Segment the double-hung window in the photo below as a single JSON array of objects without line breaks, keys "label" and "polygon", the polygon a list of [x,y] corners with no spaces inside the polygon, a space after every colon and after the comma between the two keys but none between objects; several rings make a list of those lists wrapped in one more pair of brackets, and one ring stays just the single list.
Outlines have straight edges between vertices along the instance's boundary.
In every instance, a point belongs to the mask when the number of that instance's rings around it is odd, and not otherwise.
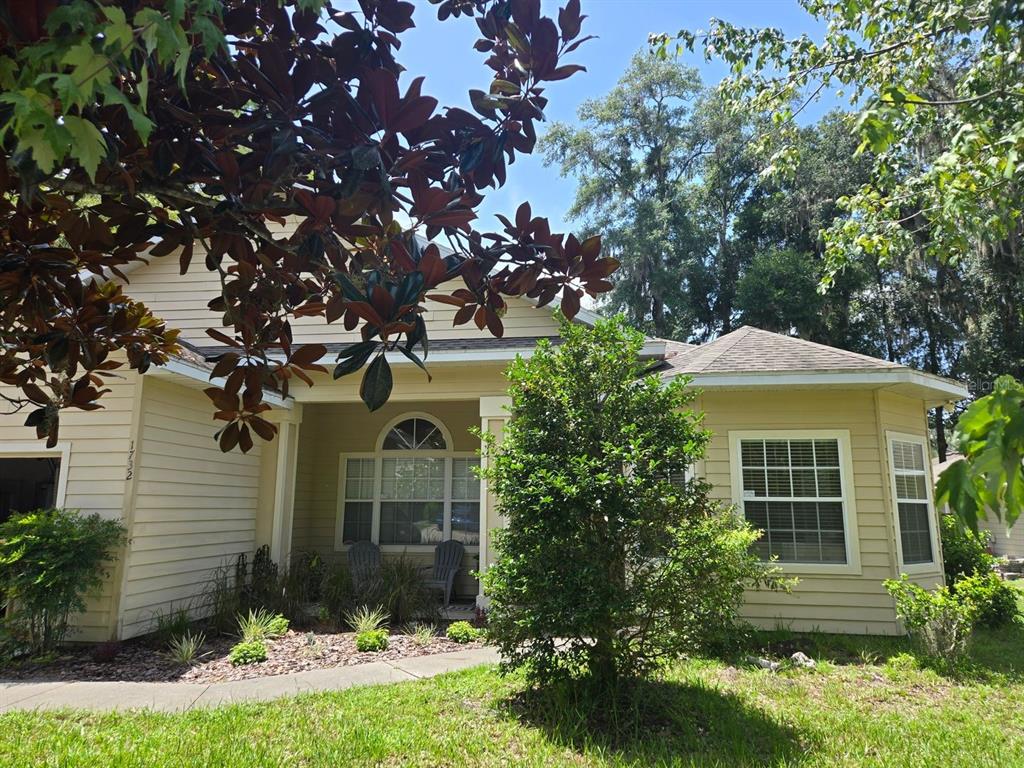
[{"label": "double-hung window", "polygon": [[469,547],[479,544],[480,488],[475,472],[480,460],[474,454],[454,452],[450,437],[441,425],[425,415],[411,415],[400,419],[385,429],[378,441],[378,450],[373,454],[345,454],[341,456],[336,544],[339,548],[363,539],[385,546],[433,545],[453,537]]},{"label": "double-hung window", "polygon": [[801,433],[733,433],[734,483],[743,514],[749,523],[764,532],[754,547],[763,559],[775,558],[782,563],[834,566],[851,566],[851,537],[856,535],[849,523],[851,516],[847,472],[848,439],[842,434],[823,432]]},{"label": "double-hung window", "polygon": [[924,437],[889,432],[888,436],[892,481],[892,488],[898,527],[898,541],[901,567],[912,569],[930,566],[936,562],[937,545],[928,469],[928,456]]}]

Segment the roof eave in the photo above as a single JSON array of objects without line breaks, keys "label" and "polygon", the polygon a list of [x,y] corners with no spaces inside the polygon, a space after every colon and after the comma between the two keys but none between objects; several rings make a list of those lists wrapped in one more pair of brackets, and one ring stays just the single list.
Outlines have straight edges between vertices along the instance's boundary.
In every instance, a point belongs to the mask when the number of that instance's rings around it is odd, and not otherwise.
[{"label": "roof eave", "polygon": [[754,371],[750,372],[678,372],[666,377],[690,376],[692,386],[709,389],[784,388],[789,387],[812,386],[863,388],[883,388],[902,387],[913,392],[922,399],[936,404],[957,401],[969,397],[969,391],[963,385],[951,380],[906,368],[867,370]]}]

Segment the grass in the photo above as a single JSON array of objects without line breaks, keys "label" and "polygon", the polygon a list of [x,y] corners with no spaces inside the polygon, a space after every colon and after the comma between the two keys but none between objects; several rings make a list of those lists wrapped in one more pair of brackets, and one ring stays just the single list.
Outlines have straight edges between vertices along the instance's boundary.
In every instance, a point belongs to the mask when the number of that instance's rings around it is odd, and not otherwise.
[{"label": "grass", "polygon": [[[979,633],[969,665],[954,679],[918,665],[901,639],[771,633],[757,638],[764,651],[785,655],[798,647],[819,661],[815,670],[786,669],[776,674],[721,660],[692,660],[675,666],[658,682],[644,684],[631,700],[640,702],[639,710],[594,707],[569,690],[547,697],[525,690],[518,677],[504,678],[488,667],[412,683],[303,696],[267,704],[247,704],[181,714],[12,713],[0,716],[0,765],[73,766],[315,766],[324,765],[513,766],[800,766],[914,768],[925,765],[986,767],[1021,765],[1024,745],[1024,627]],[[600,713],[600,724],[581,712]]]}]

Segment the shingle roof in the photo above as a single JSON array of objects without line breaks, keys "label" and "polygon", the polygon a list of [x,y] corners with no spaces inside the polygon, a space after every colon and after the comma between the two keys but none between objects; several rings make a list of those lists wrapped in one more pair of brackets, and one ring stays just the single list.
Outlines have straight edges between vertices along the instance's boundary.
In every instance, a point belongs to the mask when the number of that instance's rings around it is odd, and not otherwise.
[{"label": "shingle roof", "polygon": [[898,364],[804,340],[762,330],[749,326],[745,326],[703,345],[695,346],[673,343],[665,359],[669,366],[663,373],[664,377],[682,374],[793,372],[820,371],[877,371],[904,368]]}]

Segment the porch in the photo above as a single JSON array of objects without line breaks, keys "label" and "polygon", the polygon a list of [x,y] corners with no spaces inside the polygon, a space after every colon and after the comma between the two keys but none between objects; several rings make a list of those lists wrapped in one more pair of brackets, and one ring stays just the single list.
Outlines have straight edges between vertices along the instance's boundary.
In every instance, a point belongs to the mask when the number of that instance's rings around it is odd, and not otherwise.
[{"label": "porch", "polygon": [[329,565],[346,560],[348,548],[357,541],[371,541],[379,546],[384,558],[404,557],[422,566],[431,566],[436,545],[451,538],[462,543],[465,552],[454,584],[449,618],[467,618],[482,597],[479,581],[471,574],[484,569],[489,561],[487,531],[499,524],[491,498],[474,472],[480,461],[480,441],[472,431],[475,427],[499,436],[505,422],[507,397],[500,395],[452,399],[404,399],[400,395],[373,414],[360,401],[295,403],[290,410],[277,412],[279,432],[263,459],[264,477],[261,499],[273,501],[262,518],[271,529],[258,538],[269,541],[274,561],[286,563],[295,552],[317,552]]}]

